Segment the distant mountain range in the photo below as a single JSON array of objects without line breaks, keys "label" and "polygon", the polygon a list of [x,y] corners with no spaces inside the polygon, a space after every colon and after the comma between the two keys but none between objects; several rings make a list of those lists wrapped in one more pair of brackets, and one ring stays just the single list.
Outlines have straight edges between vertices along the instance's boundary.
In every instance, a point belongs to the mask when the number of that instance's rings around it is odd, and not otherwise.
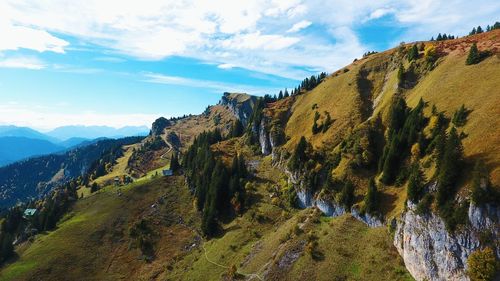
[{"label": "distant mountain range", "polygon": [[93,139],[102,137],[111,138],[118,138],[128,136],[146,136],[149,132],[149,128],[145,126],[128,126],[120,128],[116,128],[105,126],[66,126],[62,127],[59,127],[45,134],[49,136],[61,140],[67,140],[71,138],[78,138]]},{"label": "distant mountain range", "polygon": [[119,138],[127,136],[143,136],[149,134],[149,129],[145,126],[129,126],[117,129],[112,127],[102,126],[69,126],[59,127],[46,133],[42,133],[33,129],[26,127],[11,126],[0,126],[0,167],[26,158],[60,152],[62,153],[68,149],[90,144],[98,140],[105,138]]},{"label": "distant mountain range", "polygon": [[8,136],[6,137],[0,137],[0,166],[6,165],[19,160],[30,157],[38,155],[49,154],[64,150],[65,147],[58,145],[46,140],[40,139],[34,139],[23,137]]}]

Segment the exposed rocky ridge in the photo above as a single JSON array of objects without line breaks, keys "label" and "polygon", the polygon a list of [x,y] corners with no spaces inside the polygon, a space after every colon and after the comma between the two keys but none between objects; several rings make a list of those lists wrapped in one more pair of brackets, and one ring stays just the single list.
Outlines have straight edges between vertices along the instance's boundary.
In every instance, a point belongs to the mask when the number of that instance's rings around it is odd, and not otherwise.
[{"label": "exposed rocky ridge", "polygon": [[470,280],[466,274],[467,266],[467,259],[470,254],[483,246],[480,240],[481,234],[491,230],[497,256],[500,255],[499,247],[500,240],[498,235],[500,208],[492,206],[479,207],[471,204],[469,210],[469,217],[470,225],[453,233],[449,233],[442,218],[432,213],[424,215],[416,214],[416,205],[408,201],[408,210],[402,214],[396,225],[394,244],[402,257],[409,272],[418,280]]},{"label": "exposed rocky ridge", "polygon": [[321,198],[316,198],[308,191],[303,190],[299,190],[297,193],[298,203],[300,208],[316,207],[325,215],[331,217],[336,217],[345,214],[349,211],[353,217],[364,223],[370,227],[380,227],[384,225],[383,221],[379,218],[373,215],[367,213],[363,213],[355,207],[353,207],[349,210],[347,210],[342,206],[334,201]]},{"label": "exposed rocky ridge", "polygon": [[253,108],[257,100],[257,97],[245,94],[237,93],[229,93],[225,92],[219,102],[219,104],[227,107],[234,115],[237,119],[241,121],[244,126],[246,126],[253,112]]}]

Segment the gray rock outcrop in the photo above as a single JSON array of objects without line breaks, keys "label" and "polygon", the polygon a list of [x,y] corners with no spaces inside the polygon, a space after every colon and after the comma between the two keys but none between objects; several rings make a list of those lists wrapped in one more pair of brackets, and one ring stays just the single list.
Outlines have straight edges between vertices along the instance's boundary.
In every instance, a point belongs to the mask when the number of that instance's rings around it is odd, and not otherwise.
[{"label": "gray rock outcrop", "polygon": [[[492,206],[480,207],[471,204],[469,211],[470,225],[462,228],[453,233],[447,231],[443,219],[432,213],[420,215],[415,212],[416,205],[408,201],[408,210],[404,212],[396,225],[394,244],[405,262],[406,267],[416,280],[469,280],[466,273],[467,267],[467,259],[470,254],[482,246],[479,238],[481,233],[488,231],[493,232],[494,244],[499,245],[498,229],[499,225],[498,218],[500,217],[498,208]],[[496,254],[499,255],[498,248]]]}]

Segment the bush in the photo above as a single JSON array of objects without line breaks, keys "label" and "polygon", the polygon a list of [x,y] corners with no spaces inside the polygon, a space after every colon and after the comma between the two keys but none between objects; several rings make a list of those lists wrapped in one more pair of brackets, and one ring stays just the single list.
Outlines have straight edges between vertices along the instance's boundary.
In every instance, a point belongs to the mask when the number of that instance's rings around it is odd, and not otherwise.
[{"label": "bush", "polygon": [[468,258],[468,268],[467,273],[472,281],[483,281],[494,280],[496,273],[500,269],[493,250],[489,246],[483,250],[478,250],[472,253]]},{"label": "bush", "polygon": [[437,53],[435,48],[433,45],[429,45],[425,47],[424,52],[424,57],[427,62],[431,64],[435,62],[437,59]]}]

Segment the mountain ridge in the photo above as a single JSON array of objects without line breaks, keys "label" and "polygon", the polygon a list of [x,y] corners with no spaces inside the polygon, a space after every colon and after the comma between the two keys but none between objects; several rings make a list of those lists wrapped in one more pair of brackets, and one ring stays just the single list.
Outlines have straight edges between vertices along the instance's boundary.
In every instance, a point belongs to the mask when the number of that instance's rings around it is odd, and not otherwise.
[{"label": "mountain ridge", "polygon": [[[493,255],[493,261],[500,256],[498,225],[500,225],[498,132],[500,128],[497,106],[500,62],[500,30],[463,38],[436,42],[429,41],[405,44],[384,52],[369,55],[323,78],[310,89],[300,88],[292,96],[276,99],[268,97],[257,98],[250,110],[241,115],[242,103],[254,98],[237,94],[224,94],[221,103],[208,107],[204,113],[183,118],[159,119],[151,134],[131,148],[125,159],[112,165],[111,170],[124,163],[126,167],[116,175],[134,170],[139,176],[134,184],[109,185],[94,193],[83,193],[66,218],[48,235],[40,234],[26,251],[20,252],[20,259],[2,269],[2,274],[14,280],[28,280],[40,275],[50,280],[62,275],[81,276],[83,267],[93,281],[119,278],[189,280],[237,280],[241,278],[271,280],[470,280],[471,257]],[[475,65],[466,65],[467,50],[474,43],[491,54]],[[169,162],[179,154],[184,166],[172,176],[161,177],[161,170],[171,168]],[[86,253],[90,248],[100,252],[96,260],[90,260]],[[61,257],[76,257],[61,266]],[[417,47],[416,58],[408,55]],[[207,225],[212,226],[212,232],[207,232]],[[67,244],[73,247],[56,247]]]}]

